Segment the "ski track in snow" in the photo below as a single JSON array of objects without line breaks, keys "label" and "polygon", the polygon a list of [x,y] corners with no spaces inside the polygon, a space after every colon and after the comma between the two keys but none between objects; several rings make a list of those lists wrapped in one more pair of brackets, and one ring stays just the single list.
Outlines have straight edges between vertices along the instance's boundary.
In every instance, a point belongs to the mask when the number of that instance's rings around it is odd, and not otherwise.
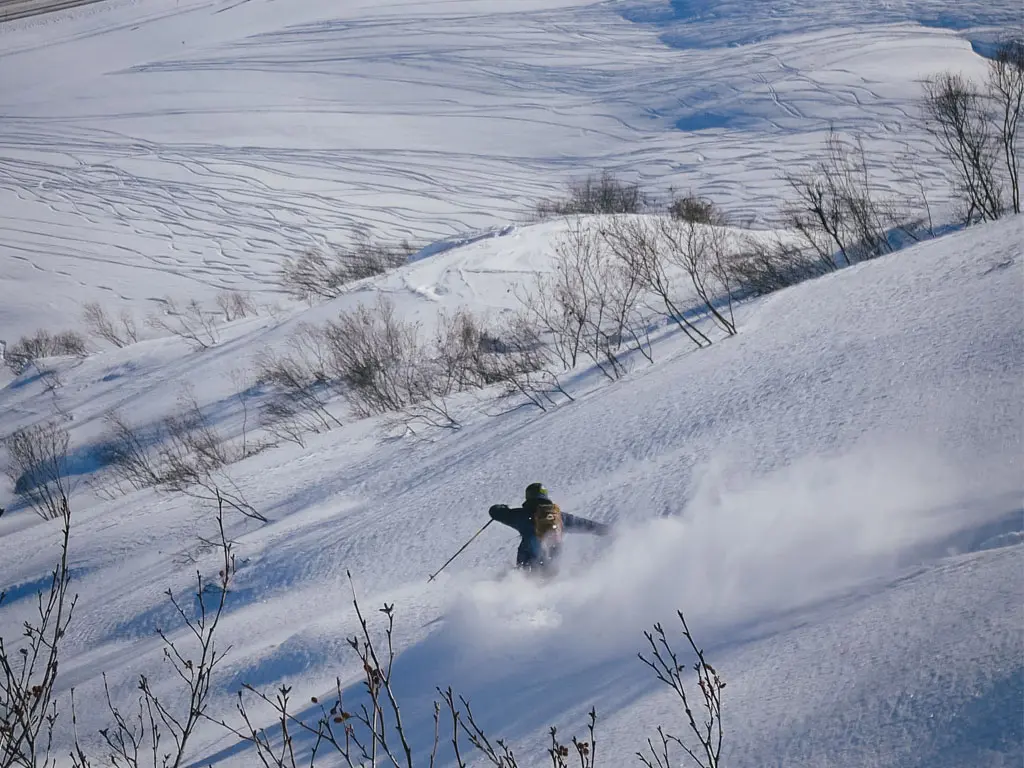
[{"label": "ski track in snow", "polygon": [[[219,289],[251,290],[273,300],[273,277],[283,257],[326,241],[342,240],[355,226],[368,225],[422,242],[518,219],[565,180],[603,168],[620,169],[658,190],[691,190],[710,196],[741,220],[768,220],[777,214],[781,169],[804,160],[830,124],[863,137],[869,150],[891,154],[922,140],[911,106],[921,77],[949,65],[976,72],[981,65],[967,41],[941,29],[888,24],[879,9],[840,5],[829,25],[778,22],[757,41],[747,41],[749,25],[761,25],[768,4],[755,2],[750,19],[687,17],[685,27],[718,42],[698,48],[670,37],[676,26],[637,20],[637,8],[581,2],[531,2],[511,12],[491,3],[350,5],[341,10],[324,0],[292,4],[284,17],[273,2],[150,2],[105,4],[3,26],[0,100],[0,245],[6,266],[2,320],[6,337],[72,320],[74,307],[89,299],[149,309],[164,294],[208,298]],[[17,288],[49,271],[50,302],[25,301]],[[998,24],[1008,13],[999,4],[972,9],[977,23]],[[934,163],[919,162],[926,184],[937,189]],[[925,7],[896,20],[935,20]]]},{"label": "ski track in snow", "polygon": [[[241,566],[223,631],[233,648],[220,676],[214,706],[226,708],[239,684],[294,684],[298,697],[327,695],[337,674],[352,698],[359,673],[343,640],[355,629],[345,569],[352,570],[366,611],[392,601],[399,609],[396,641],[410,733],[419,750],[429,742],[432,686],[451,683],[470,697],[481,720],[522,747],[525,765],[545,764],[539,746],[549,724],[576,731],[592,704],[602,713],[607,760],[624,765],[652,722],[677,723],[673,708],[635,661],[642,628],[683,606],[730,682],[732,764],[885,765],[887,755],[921,756],[922,765],[954,766],[988,757],[1011,761],[1024,741],[1011,704],[1021,691],[1020,509],[1021,363],[1021,219],[944,238],[783,292],[741,308],[741,335],[695,352],[670,332],[655,343],[656,362],[612,386],[582,378],[575,402],[544,414],[521,412],[490,419],[488,401],[461,403],[465,427],[455,435],[381,442],[372,423],[358,422],[310,440],[307,450],[280,447],[232,467],[231,476],[273,521],[267,526],[233,523]],[[161,591],[188,592],[198,535],[209,535],[209,511],[186,500],[141,493],[113,502],[96,502],[80,487],[74,563],[81,600],[60,683],[90,697],[99,693],[98,671],[107,670],[115,698],[130,699],[135,674],[159,670],[159,645],[151,630],[174,619]],[[75,443],[86,447],[98,436],[98,414],[119,404],[143,422],[168,411],[181,384],[192,382],[229,432],[240,427],[226,372],[301,320],[315,321],[368,296],[361,290],[277,326],[260,319],[225,328],[225,343],[201,354],[161,339],[66,365],[63,404],[76,414]],[[493,576],[514,553],[514,536],[491,529],[431,586],[424,579],[482,523],[489,503],[515,500],[525,479],[545,478],[565,508],[619,524],[614,541],[573,538],[564,579],[541,589]],[[494,267],[489,286],[435,291],[442,300],[501,310],[497,280],[543,266],[561,224],[551,223],[438,254],[377,281],[383,290],[406,283],[439,288],[485,264]],[[30,608],[27,597],[51,563],[53,546],[32,546],[43,530],[18,509],[3,520],[3,572],[21,597],[0,615],[9,628]],[[247,765],[248,754],[216,729],[203,729],[195,749],[221,765]],[[3,396],[26,415],[44,412],[48,398],[32,380],[11,384]],[[406,292],[399,308],[414,318],[437,304]],[[86,733],[105,724],[101,712],[90,712],[80,725]],[[162,695],[174,696],[170,678],[155,673]]]},{"label": "ski track in snow", "polygon": [[[431,740],[434,685],[456,685],[492,733],[511,740],[525,765],[545,765],[546,728],[580,734],[589,707],[598,707],[602,765],[627,765],[657,723],[679,724],[679,712],[635,659],[643,629],[683,608],[728,683],[729,765],[914,766],[1019,765],[1022,754],[1022,500],[1024,225],[1019,218],[934,241],[741,306],[741,334],[696,352],[668,328],[655,331],[655,366],[640,365],[615,385],[584,369],[569,381],[577,401],[543,414],[502,409],[485,395],[457,401],[463,430],[419,439],[382,439],[375,421],[353,421],[298,448],[284,445],[230,467],[231,476],[272,522],[231,521],[240,567],[222,635],[233,647],[217,680],[213,707],[227,713],[239,684],[295,685],[296,702],[329,693],[336,674],[352,698],[360,672],[344,639],[356,630],[345,569],[351,569],[366,612],[396,602],[399,678],[417,751]],[[271,278],[284,254],[340,237],[363,221],[431,244],[416,262],[312,309],[294,307],[223,326],[221,343],[201,353],[162,337],[56,364],[64,383],[56,396],[73,415],[74,587],[81,595],[58,686],[97,701],[106,670],[115,700],[129,702],[144,671],[168,702],[176,695],[153,628],[175,624],[163,590],[187,596],[196,569],[215,568],[196,538],[211,534],[210,512],[201,503],[144,492],[104,502],[88,489],[106,412],[117,407],[143,425],[169,414],[184,385],[191,385],[219,428],[239,436],[244,418],[231,375],[297,328],[385,294],[429,332],[437,309],[503,313],[535,274],[547,270],[564,222],[505,227],[563,180],[604,166],[636,172],[646,184],[707,193],[739,219],[770,223],[780,193],[779,170],[819,147],[829,123],[860,134],[891,170],[904,144],[921,138],[912,107],[922,76],[947,67],[981,71],[970,45],[1016,17],[1011,3],[834,3],[827,14],[802,2],[688,3],[525,0],[512,11],[498,3],[326,2],[113,1],[0,27],[0,337],[71,324],[85,299],[142,311],[168,293],[179,298],[238,287],[275,301]],[[425,579],[484,522],[489,504],[516,501],[526,481],[544,480],[566,509],[619,524],[614,539],[572,538],[564,579],[539,589],[499,575],[514,554],[515,537],[494,525],[432,585]],[[0,614],[0,634],[15,635],[53,561],[52,530],[0,495],[0,585],[12,595]],[[54,399],[30,373],[0,389],[0,434],[47,416]],[[218,728],[201,728],[194,752],[220,766],[251,766],[251,757]],[[79,729],[89,735],[108,723],[101,707],[86,710]],[[921,160],[926,183],[938,187],[938,164]]]}]

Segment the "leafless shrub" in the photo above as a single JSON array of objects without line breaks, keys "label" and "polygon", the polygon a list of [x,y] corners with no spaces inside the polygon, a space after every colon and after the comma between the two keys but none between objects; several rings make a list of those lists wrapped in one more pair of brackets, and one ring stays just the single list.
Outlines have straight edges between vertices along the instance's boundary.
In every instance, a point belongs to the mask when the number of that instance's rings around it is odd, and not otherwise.
[{"label": "leafless shrub", "polygon": [[941,152],[954,169],[957,192],[965,208],[964,218],[967,223],[997,219],[1002,215],[1004,208],[997,172],[999,161],[999,142],[995,126],[987,113],[984,94],[963,75],[947,72],[925,82],[924,108],[927,128],[938,141]]},{"label": "leafless shrub", "polygon": [[226,504],[247,517],[266,522],[266,518],[252,506],[226,472],[227,466],[261,449],[260,445],[248,446],[244,440],[241,445],[224,440],[209,421],[193,395],[187,391],[180,398],[178,412],[148,427],[134,427],[120,414],[114,411],[105,417],[107,432],[99,453],[112,478],[115,490],[124,493],[149,487],[175,492],[209,503]]},{"label": "leafless shrub", "polygon": [[[37,618],[25,622],[20,640],[14,641],[0,636],[0,768],[52,766],[53,730],[60,715],[53,695],[62,643],[71,620],[77,597],[69,595],[70,575],[68,560],[68,547],[70,531],[70,509],[66,496],[60,496],[56,502],[62,524],[60,558],[52,572],[48,589],[37,594]],[[0,591],[0,605],[7,595]]]},{"label": "leafless shrub", "polygon": [[[237,697],[238,725],[222,719],[218,722],[254,749],[258,763],[269,768],[296,768],[329,760],[328,753],[347,766],[388,764],[397,768],[412,768],[416,763],[394,683],[394,604],[385,604],[380,610],[386,621],[382,640],[376,639],[353,591],[353,602],[360,631],[347,640],[363,668],[362,689],[367,700],[356,705],[347,705],[339,679],[328,701],[312,697],[316,721],[308,721],[293,712],[292,688],[282,685],[272,696],[246,684]],[[444,711],[453,765],[467,768],[470,753],[498,768],[520,768],[511,746],[499,739],[492,742],[478,722],[468,701],[449,688],[437,691],[441,699],[433,704],[434,739],[427,763],[434,767],[440,756],[442,717]],[[596,711],[591,710],[587,738],[563,743],[552,727],[548,752],[553,768],[568,768],[572,752],[582,768],[594,768]],[[255,725],[265,719],[252,713],[257,706],[271,710],[274,727],[269,729]],[[297,736],[306,736],[304,746]]]},{"label": "leafless shrub", "polygon": [[[364,702],[348,704],[339,679],[328,700],[312,697],[315,720],[307,720],[293,711],[292,687],[282,685],[272,696],[250,685],[243,685],[235,704],[241,721],[234,725],[223,719],[216,721],[252,747],[260,764],[269,768],[296,768],[329,760],[329,752],[345,766],[370,765],[415,766],[414,757],[393,675],[396,655],[394,645],[395,605],[386,603],[380,611],[386,620],[382,641],[374,637],[353,589],[353,601],[360,632],[347,640],[362,665]],[[648,753],[635,753],[640,763],[650,768],[674,768],[678,764],[673,753],[681,749],[686,759],[703,768],[720,768],[723,742],[722,694],[726,685],[697,644],[681,611],[682,634],[695,659],[691,666],[684,664],[660,623],[645,634],[650,650],[637,656],[680,699],[690,736],[685,739],[658,727],[658,743],[648,738]],[[431,767],[444,758],[460,768],[467,768],[473,757],[497,768],[519,768],[520,764],[512,746],[500,738],[492,740],[474,714],[469,701],[449,688],[436,690],[440,698],[433,703],[434,736],[427,762]],[[564,741],[555,727],[550,728],[547,752],[553,768],[593,768],[597,765],[596,710],[590,709],[586,737]],[[266,718],[253,713],[256,706],[271,710],[274,727],[266,728],[256,725]],[[699,695],[694,702],[689,669],[694,671]],[[442,719],[449,751],[441,755]]]},{"label": "leafless shrub", "polygon": [[328,404],[339,389],[327,372],[329,347],[324,331],[303,323],[290,338],[284,351],[265,350],[256,360],[256,380],[272,388],[273,394],[262,405],[262,424],[273,434],[280,439],[304,445],[303,434],[308,432],[319,433],[343,424],[329,409]]},{"label": "leafless shrub", "polygon": [[204,350],[219,343],[219,332],[216,326],[215,316],[203,309],[197,300],[192,299],[181,309],[174,300],[168,297],[164,299],[164,311],[160,314],[150,315],[147,319],[147,325],[156,330],[172,334],[185,340],[195,350]]},{"label": "leafless shrub", "polygon": [[914,191],[904,193],[904,201],[898,206],[907,211],[917,211],[916,219],[908,215],[903,231],[913,242],[936,237],[937,233],[929,193],[920,165],[920,151],[908,144],[895,157],[893,164],[895,175],[904,181],[906,187]]},{"label": "leafless shrub", "polygon": [[605,171],[598,175],[592,175],[568,183],[566,197],[552,200],[543,200],[536,205],[535,211],[538,217],[543,218],[588,214],[609,214],[638,213],[646,207],[647,201],[638,184],[622,181],[609,172]]},{"label": "leafless shrub", "polygon": [[181,492],[185,485],[195,484],[241,457],[233,450],[234,446],[223,440],[210,423],[192,392],[186,391],[179,397],[179,411],[163,420],[164,439],[159,448],[164,460],[164,483]]},{"label": "leafless shrub", "polygon": [[519,312],[512,316],[484,348],[484,354],[480,357],[481,378],[485,384],[502,384],[502,399],[521,399],[523,404],[544,410],[559,403],[562,399],[570,401],[574,399],[565,389],[554,372],[550,370],[553,355],[551,349],[543,341],[541,329],[526,312]]},{"label": "leafless shrub", "polygon": [[216,297],[216,303],[226,323],[258,314],[257,305],[250,294],[242,291],[220,291]]},{"label": "leafless shrub", "polygon": [[461,426],[450,405],[450,397],[456,393],[484,386],[487,382],[488,372],[483,363],[483,332],[476,318],[468,310],[462,309],[449,314],[442,310],[438,313],[436,329],[432,343],[422,346],[414,353],[408,378],[407,404],[402,408],[397,419],[392,419],[392,423],[414,431],[417,425],[445,429],[457,429]]},{"label": "leafless shrub", "polygon": [[52,395],[56,396],[57,391],[65,385],[59,371],[54,368],[44,368],[40,366],[38,361],[33,361],[32,365],[36,368],[40,381],[45,392]]},{"label": "leafless shrub", "polygon": [[162,433],[159,427],[145,429],[132,426],[120,412],[114,411],[105,415],[106,436],[100,451],[101,459],[113,472],[117,482],[126,484],[128,488],[137,490],[158,485],[163,481],[163,475],[156,458],[156,446],[162,438]]},{"label": "leafless shrub", "polygon": [[287,351],[267,351],[257,361],[257,379],[273,387],[276,393],[263,404],[264,424],[279,438],[303,445],[303,433],[324,431],[341,424],[328,408],[329,399],[341,392],[358,418],[386,415],[385,428],[423,426],[458,429],[459,423],[448,402],[453,394],[495,383],[485,362],[487,336],[476,317],[466,310],[439,314],[435,336],[425,339],[418,324],[399,319],[392,301],[382,296],[371,306],[361,305],[318,328],[305,326],[289,340]]},{"label": "leafless shrub", "polygon": [[[636,277],[645,292],[652,295],[660,304],[660,311],[680,328],[693,343],[700,347],[707,346],[712,343],[709,337],[688,319],[686,309],[679,305],[678,289],[671,270],[670,245],[666,238],[666,232],[671,234],[678,224],[674,221],[643,217],[617,217],[607,222],[600,233],[604,241],[626,271]],[[677,260],[682,255],[674,251],[671,256]],[[684,221],[682,226],[696,226]]]},{"label": "leafless shrub", "polygon": [[808,171],[787,174],[784,178],[795,196],[788,212],[789,223],[828,271],[894,251],[889,232],[893,230],[907,230],[915,227],[894,200],[882,198],[874,187],[864,148],[860,141],[849,143],[832,131],[826,142],[824,156]]},{"label": "leafless shrub", "polygon": [[476,316],[464,307],[450,314],[442,310],[439,314],[431,354],[436,366],[438,381],[434,388],[446,394],[481,387],[491,383],[488,370],[483,361],[489,342],[486,333]]},{"label": "leafless shrub", "polygon": [[727,224],[727,217],[711,200],[691,194],[673,199],[668,205],[668,213],[672,218],[687,222],[716,226],[723,226]]},{"label": "leafless shrub", "polygon": [[42,329],[30,336],[26,336],[7,348],[4,357],[4,362],[16,375],[20,375],[30,364],[39,359],[49,357],[84,357],[87,353],[85,339],[75,331],[65,331],[54,334]]},{"label": "leafless shrub", "polygon": [[729,243],[726,231],[720,227],[674,218],[659,220],[659,230],[666,247],[666,260],[685,271],[697,296],[716,324],[729,335],[737,333],[733,310],[732,296],[734,287],[726,267]]},{"label": "leafless shrub", "polygon": [[238,402],[242,415],[241,435],[238,456],[243,459],[257,454],[268,448],[274,446],[272,442],[265,439],[249,440],[250,413],[250,403],[256,383],[247,372],[240,368],[235,368],[229,373],[234,390],[234,398]]},{"label": "leafless shrub", "polygon": [[772,243],[749,237],[742,247],[726,261],[726,270],[738,296],[755,296],[764,295],[821,275],[828,271],[819,258],[796,246],[777,240]]},{"label": "leafless shrub", "polygon": [[87,327],[92,334],[107,341],[116,347],[121,348],[138,341],[138,332],[134,318],[127,309],[123,310],[116,321],[108,315],[105,309],[97,302],[91,302],[83,305],[83,319]]},{"label": "leafless shrub", "polygon": [[1020,134],[1020,124],[1024,102],[1024,40],[1009,40],[1000,45],[989,66],[988,79],[988,92],[994,103],[995,111],[996,130],[1006,168],[1013,213],[1021,213],[1021,203],[1018,142]]},{"label": "leafless shrub", "polygon": [[646,321],[641,312],[641,302],[645,288],[640,274],[619,260],[608,248],[598,229],[574,218],[565,234],[556,244],[555,269],[551,275],[539,278],[534,292],[524,291],[517,294],[523,309],[550,342],[555,353],[567,370],[575,367],[581,355],[589,357],[598,369],[612,380],[626,372],[623,352],[638,351],[650,360],[652,356]]},{"label": "leafless shrub", "polygon": [[59,420],[52,420],[18,430],[5,440],[8,456],[7,474],[14,485],[14,492],[25,500],[39,516],[45,520],[56,519],[63,514],[65,500],[70,493],[68,470],[69,433]]},{"label": "leafless shrub", "polygon": [[691,748],[682,738],[667,733],[660,725],[657,730],[659,741],[657,746],[648,738],[648,754],[638,752],[637,756],[647,768],[671,768],[674,764],[669,752],[675,747],[682,749],[694,763],[702,768],[719,768],[723,740],[722,693],[726,685],[694,639],[683,614],[680,610],[677,614],[682,626],[682,634],[696,659],[692,667],[696,675],[697,688],[700,692],[700,722],[693,711],[694,706],[687,691],[687,680],[683,677],[689,667],[681,663],[661,624],[655,624],[653,632],[644,632],[650,649],[648,655],[638,654],[640,660],[652,670],[659,681],[670,687],[679,699],[687,719],[688,730],[697,741]]},{"label": "leafless shrub", "polygon": [[[381,612],[387,617],[386,648],[379,652],[353,590],[353,602],[362,633],[349,638],[348,642],[362,663],[368,702],[348,712],[345,708],[339,679],[336,697],[330,708],[315,697],[311,700],[320,709],[316,723],[308,723],[291,711],[290,687],[282,686],[273,698],[248,684],[238,694],[237,707],[242,722],[238,726],[221,719],[220,724],[253,747],[261,765],[282,768],[296,768],[299,764],[314,764],[321,749],[330,749],[348,765],[379,765],[383,760],[394,766],[413,766],[413,755],[402,720],[401,709],[392,684],[392,671],[395,654],[393,639],[394,618],[393,605],[385,605]],[[277,735],[254,724],[249,708],[260,703],[270,706],[278,724]],[[295,733],[304,733],[313,737],[310,754],[297,756]]]},{"label": "leafless shrub", "polygon": [[389,298],[381,296],[372,307],[362,305],[330,322],[325,329],[331,352],[331,370],[341,384],[353,411],[360,417],[392,414],[385,422],[387,426],[458,428],[459,424],[449,406],[448,397],[469,387],[472,374],[473,344],[479,333],[474,321],[465,313],[439,317],[439,329],[433,345],[423,339],[419,324],[399,319]]},{"label": "leafless shrub", "polygon": [[293,258],[286,258],[279,276],[280,282],[285,291],[297,298],[310,302],[320,299],[329,299],[339,296],[346,285],[358,280],[382,274],[406,263],[413,250],[409,244],[393,245],[372,239],[368,234],[361,233],[348,245],[311,249]]},{"label": "leafless shrub", "polygon": [[325,333],[331,353],[333,373],[343,387],[354,412],[361,418],[400,410],[409,404],[417,367],[423,360],[419,325],[401,320],[397,315],[393,301],[381,295],[373,306],[360,305],[353,311],[344,313],[326,325]]},{"label": "leafless shrub", "polygon": [[285,311],[279,302],[273,302],[271,303],[264,303],[258,308],[258,312],[261,312],[267,315],[276,323],[280,324],[285,316]]},{"label": "leafless shrub", "polygon": [[[160,626],[156,630],[163,643],[163,656],[184,688],[186,703],[179,709],[157,695],[145,674],[140,675],[138,684],[139,696],[131,712],[126,713],[113,701],[104,675],[106,701],[113,723],[100,731],[106,748],[105,762],[111,765],[134,768],[149,764],[156,768],[177,768],[188,763],[188,746],[198,724],[211,718],[208,714],[212,679],[228,650],[217,644],[217,630],[224,611],[235,570],[233,545],[226,535],[224,525],[225,501],[217,497],[217,516],[218,538],[216,543],[220,561],[218,575],[214,579],[205,578],[197,569],[194,599],[189,601],[196,608],[190,608],[169,589],[165,592],[185,630],[178,638]],[[77,737],[72,754],[75,768],[87,768],[90,763]],[[74,693],[72,689],[72,708],[74,712]]]}]

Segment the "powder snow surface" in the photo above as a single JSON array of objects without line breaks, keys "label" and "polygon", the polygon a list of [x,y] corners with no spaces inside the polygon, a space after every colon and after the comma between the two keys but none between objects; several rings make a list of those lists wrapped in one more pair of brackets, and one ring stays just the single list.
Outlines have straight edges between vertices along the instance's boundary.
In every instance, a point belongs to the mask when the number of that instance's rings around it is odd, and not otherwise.
[{"label": "powder snow surface", "polygon": [[[523,765],[546,765],[547,728],[582,735],[588,709],[598,710],[599,765],[628,766],[659,723],[686,732],[678,706],[636,658],[646,629],[681,609],[726,683],[727,766],[1019,766],[1024,755],[1024,507],[1024,219],[1018,217],[933,240],[737,307],[739,334],[699,351],[669,325],[654,329],[653,365],[638,357],[615,383],[584,367],[564,379],[575,400],[548,411],[512,410],[490,390],[455,399],[461,430],[384,438],[379,422],[343,416],[344,427],[271,449],[229,468],[231,479],[270,522],[228,519],[240,565],[219,640],[231,649],[215,680],[211,711],[231,719],[238,687],[291,685],[300,712],[331,691],[336,675],[355,698],[361,671],[344,639],[356,631],[347,570],[376,629],[382,602],[396,604],[397,689],[417,756],[431,745],[434,687],[451,685],[469,698],[482,725],[514,745]],[[0,336],[78,325],[79,304],[92,298],[143,317],[163,295],[209,301],[220,287],[246,288],[279,309],[221,326],[219,344],[203,352],[146,328],[139,344],[54,363],[63,385],[52,393],[34,373],[0,379],[0,435],[50,416],[56,403],[71,414],[75,484],[71,561],[78,601],[57,683],[62,703],[73,686],[83,702],[78,727],[92,749],[109,718],[100,704],[104,671],[114,699],[129,707],[143,672],[167,702],[179,695],[154,628],[187,642],[163,590],[188,598],[196,570],[215,576],[217,558],[197,540],[214,532],[209,505],[149,491],[103,499],[97,446],[111,408],[144,425],[171,413],[186,386],[224,434],[256,440],[255,404],[236,397],[256,356],[297,329],[384,294],[428,332],[439,308],[501,316],[550,264],[566,223],[522,224],[524,206],[582,170],[623,166],[655,185],[700,189],[737,215],[770,219],[780,196],[779,168],[809,158],[832,121],[862,134],[896,179],[902,146],[921,137],[913,111],[920,78],[948,66],[983,71],[972,46],[1013,17],[1013,4],[838,3],[827,13],[805,2],[703,3],[467,2],[113,2],[0,26]],[[313,308],[283,301],[272,282],[281,257],[367,220],[433,244],[409,265]],[[612,538],[571,537],[563,576],[543,587],[508,574],[517,538],[493,525],[432,584],[426,578],[486,522],[489,504],[516,504],[531,481],[543,481],[564,509],[615,525]],[[56,555],[56,526],[38,520],[4,487],[0,523],[0,635],[17,636]],[[190,752],[197,765],[252,766],[256,758],[217,726],[202,724]],[[924,184],[941,190],[938,162],[921,162]],[[63,753],[70,737],[67,717],[56,733]]]}]

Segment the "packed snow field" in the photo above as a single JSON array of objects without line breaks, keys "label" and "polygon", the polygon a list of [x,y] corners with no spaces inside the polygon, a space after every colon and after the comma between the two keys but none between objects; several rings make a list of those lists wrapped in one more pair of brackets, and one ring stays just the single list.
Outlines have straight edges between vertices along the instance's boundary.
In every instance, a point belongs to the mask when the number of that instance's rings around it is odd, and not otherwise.
[{"label": "packed snow field", "polygon": [[[811,3],[741,3],[706,9],[699,4],[654,2],[594,3],[587,0],[518,0],[513,8],[488,0],[452,3],[247,0],[111,0],[86,7],[0,25],[0,253],[5,284],[0,323],[7,337],[64,321],[82,301],[94,299],[148,313],[164,295],[209,297],[222,288],[248,289],[273,299],[273,275],[283,254],[347,237],[352,226],[371,226],[418,243],[520,220],[539,197],[556,192],[565,180],[601,169],[621,169],[662,194],[671,187],[709,195],[738,219],[771,220],[778,211],[781,169],[806,160],[809,147],[820,145],[829,126],[861,134],[869,150],[895,159],[910,149],[925,184],[939,197],[943,188],[913,109],[923,76],[947,66],[978,74],[983,66],[971,45],[1020,20],[1016,2],[976,3],[830,3],[827,14]],[[28,290],[45,276],[45,298]]]},{"label": "packed snow field", "polygon": [[[511,741],[523,766],[547,764],[547,727],[582,736],[588,710],[598,710],[599,766],[631,765],[659,723],[684,732],[678,704],[637,660],[645,629],[681,609],[725,681],[725,765],[916,766],[1019,765],[1024,754],[1024,585],[1021,574],[1024,527],[1024,219],[1018,217],[952,234],[737,306],[738,335],[716,340],[700,351],[671,325],[654,329],[652,365],[638,356],[615,383],[582,366],[564,381],[574,399],[548,411],[512,409],[488,389],[452,401],[462,428],[402,436],[335,406],[345,425],[230,465],[226,474],[268,522],[228,516],[238,567],[219,637],[228,654],[214,681],[211,711],[230,720],[238,688],[291,685],[300,713],[339,683],[356,698],[362,670],[345,639],[357,631],[347,570],[377,631],[382,602],[396,605],[396,685],[416,757],[430,751],[435,686],[454,686],[491,734]],[[114,701],[130,707],[143,673],[166,702],[179,696],[155,627],[185,637],[164,590],[187,599],[197,570],[216,575],[211,505],[150,490],[111,495],[99,454],[106,414],[117,408],[139,426],[157,422],[190,390],[222,434],[253,439],[260,388],[248,386],[254,359],[298,330],[383,295],[429,330],[439,308],[502,317],[536,276],[549,271],[566,222],[522,223],[523,210],[567,179],[600,168],[626,168],[657,190],[674,186],[710,195],[738,220],[765,225],[777,212],[780,167],[809,160],[831,122],[861,136],[894,185],[909,145],[937,201],[946,187],[914,114],[920,78],[947,66],[978,74],[984,65],[972,49],[1020,16],[1013,4],[837,3],[826,13],[809,3],[600,3],[541,0],[454,3],[113,0],[73,12],[0,25],[0,336],[75,326],[85,300],[143,315],[162,297],[211,299],[220,288],[247,289],[279,309],[219,326],[219,341],[204,351],[148,328],[138,344],[53,363],[61,385],[31,372],[0,380],[0,435],[64,411],[72,415],[72,587],[79,597],[57,679],[62,708],[76,689],[79,735],[98,750],[104,672]],[[282,258],[366,222],[428,245],[412,263],[311,308],[282,299],[273,278]],[[541,586],[509,573],[517,537],[492,525],[433,583],[426,578],[484,524],[491,503],[516,504],[530,481],[543,481],[565,510],[614,525],[611,538],[571,537],[562,576]],[[57,556],[57,524],[41,522],[5,487],[0,494],[1,636],[15,636]],[[189,752],[195,765],[252,766],[257,758],[222,727],[203,722]],[[66,715],[57,726],[62,753],[72,736]]]}]

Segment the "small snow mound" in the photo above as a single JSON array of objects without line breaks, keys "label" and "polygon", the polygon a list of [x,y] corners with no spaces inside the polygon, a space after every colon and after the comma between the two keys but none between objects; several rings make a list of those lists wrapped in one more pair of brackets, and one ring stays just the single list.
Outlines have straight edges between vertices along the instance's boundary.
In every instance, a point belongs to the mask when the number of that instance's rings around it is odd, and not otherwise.
[{"label": "small snow mound", "polygon": [[424,247],[408,258],[410,263],[422,260],[456,248],[463,247],[487,239],[507,236],[515,233],[518,229],[516,225],[506,225],[506,226],[471,232],[434,242]]}]

